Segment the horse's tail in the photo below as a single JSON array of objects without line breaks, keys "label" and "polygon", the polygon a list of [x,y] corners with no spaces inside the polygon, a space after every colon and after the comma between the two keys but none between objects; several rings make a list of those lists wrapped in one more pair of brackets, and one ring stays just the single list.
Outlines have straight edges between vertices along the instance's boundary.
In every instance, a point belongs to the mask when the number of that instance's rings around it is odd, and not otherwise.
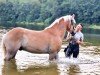
[{"label": "horse's tail", "polygon": [[1,43],[1,50],[3,58],[4,58],[6,49],[4,42],[4,39],[5,35],[4,33]]}]

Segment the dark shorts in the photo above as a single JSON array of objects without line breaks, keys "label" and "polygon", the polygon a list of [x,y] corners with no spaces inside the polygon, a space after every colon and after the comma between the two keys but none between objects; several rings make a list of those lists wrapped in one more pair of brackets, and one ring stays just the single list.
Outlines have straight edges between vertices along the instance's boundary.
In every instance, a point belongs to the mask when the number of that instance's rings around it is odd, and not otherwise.
[{"label": "dark shorts", "polygon": [[77,57],[79,54],[79,44],[75,43],[77,44],[73,44],[69,43],[69,46],[68,44],[67,49],[66,47],[64,51],[67,58],[68,56],[70,58],[73,53],[73,58],[77,58]]}]

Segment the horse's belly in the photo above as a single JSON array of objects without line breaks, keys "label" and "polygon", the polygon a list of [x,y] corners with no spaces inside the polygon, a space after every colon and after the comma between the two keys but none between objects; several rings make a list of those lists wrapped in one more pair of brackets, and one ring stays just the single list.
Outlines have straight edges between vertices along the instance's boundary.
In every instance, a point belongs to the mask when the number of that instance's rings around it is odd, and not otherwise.
[{"label": "horse's belly", "polygon": [[43,54],[41,53],[47,54],[48,52],[44,50],[34,49],[26,49],[24,50],[32,53],[34,53]]},{"label": "horse's belly", "polygon": [[44,53],[48,53],[49,51],[50,50],[46,47],[43,47],[39,46],[41,47],[37,46],[31,46],[33,47],[29,46],[27,46],[23,49],[26,51],[33,53],[40,53],[38,54]]}]

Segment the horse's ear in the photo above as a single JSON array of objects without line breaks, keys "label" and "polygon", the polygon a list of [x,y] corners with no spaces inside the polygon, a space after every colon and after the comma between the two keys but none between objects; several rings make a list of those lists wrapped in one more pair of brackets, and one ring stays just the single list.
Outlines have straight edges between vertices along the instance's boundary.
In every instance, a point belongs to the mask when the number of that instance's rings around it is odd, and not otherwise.
[{"label": "horse's ear", "polygon": [[63,21],[64,23],[64,18],[60,18],[62,19],[59,21],[59,23],[60,25]]},{"label": "horse's ear", "polygon": [[72,17],[75,18],[75,14],[73,14]]}]

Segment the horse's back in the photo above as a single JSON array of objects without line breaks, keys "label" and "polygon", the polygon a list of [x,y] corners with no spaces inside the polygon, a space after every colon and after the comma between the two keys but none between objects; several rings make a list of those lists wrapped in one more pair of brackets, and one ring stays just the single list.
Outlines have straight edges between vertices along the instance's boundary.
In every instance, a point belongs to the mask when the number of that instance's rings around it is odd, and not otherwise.
[{"label": "horse's back", "polygon": [[31,37],[31,38],[34,37],[38,37],[36,36],[42,37],[46,34],[45,33],[41,31],[32,30],[24,28],[18,27],[12,29],[6,33],[4,39],[14,41],[15,39],[15,41],[19,39],[23,39],[24,36]]}]

